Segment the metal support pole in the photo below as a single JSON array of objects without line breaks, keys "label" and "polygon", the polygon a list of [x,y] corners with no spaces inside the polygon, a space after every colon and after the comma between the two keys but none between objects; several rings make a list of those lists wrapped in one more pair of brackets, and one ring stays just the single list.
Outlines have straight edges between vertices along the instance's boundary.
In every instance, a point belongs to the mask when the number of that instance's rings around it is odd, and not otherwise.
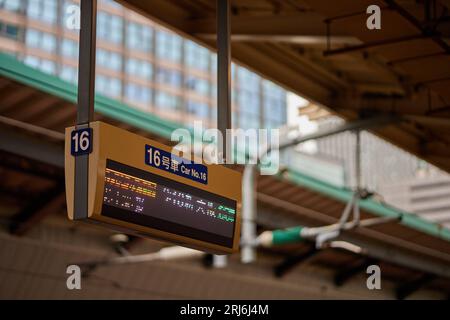
[{"label": "metal support pole", "polygon": [[[242,230],[241,263],[247,263],[254,262],[256,258],[256,252],[255,245],[257,245],[256,230],[257,207],[256,200],[256,189],[255,182],[257,171],[257,165],[250,164],[246,164],[243,175],[242,190]],[[388,125],[392,123],[397,122],[402,119],[394,116],[380,116],[372,118],[356,120],[352,122],[348,122],[338,127],[320,131],[315,133],[297,138],[280,144],[279,149],[282,150],[289,147],[295,146],[306,141],[323,138],[332,135],[347,131],[366,129],[373,127]],[[347,228],[346,222],[355,202],[359,200],[353,198],[346,208],[342,219],[337,225],[336,229]],[[271,152],[270,147],[260,154],[258,161]],[[359,216],[359,212],[354,212],[354,214]],[[331,231],[335,231],[335,226],[333,226]]]},{"label": "metal support pole", "polygon": [[[217,0],[217,48],[218,52],[217,81],[218,86],[217,101],[217,126],[222,135],[222,154],[219,158],[220,163],[232,163],[227,159],[231,159],[231,150],[229,144],[227,144],[227,129],[231,129],[231,60],[230,37],[230,21],[229,17],[230,13],[230,5],[229,0]],[[213,256],[213,267],[225,267],[227,263],[227,258],[220,256]]]},{"label": "metal support pole", "polygon": [[[97,0],[81,0],[80,17],[80,22],[79,59],[78,92],[77,123],[76,124],[77,129],[81,128],[88,127],[93,118],[94,110],[95,82],[95,64],[96,42],[96,24]],[[89,163],[89,154],[75,157],[75,185],[74,189],[75,193],[74,206],[74,219],[82,219],[87,218],[88,208],[88,185]]]},{"label": "metal support pole", "polygon": [[361,150],[361,130],[357,129],[355,133],[356,134],[355,161],[356,186],[355,195],[355,200],[353,209],[354,215],[354,223],[356,227],[359,223],[360,219],[360,213],[359,204],[361,196],[362,187],[362,183],[361,158],[362,157]]},{"label": "metal support pole", "polygon": [[361,185],[361,149],[360,132],[360,128],[355,131],[356,140],[355,153],[355,169],[356,187],[356,191],[360,193]]},{"label": "metal support pole", "polygon": [[230,21],[229,17],[230,13],[230,5],[229,0],[217,0],[217,39],[218,61],[218,73],[217,84],[218,82],[217,106],[218,110],[217,115],[217,122],[219,131],[222,133],[223,140],[222,147],[223,153],[220,160],[227,161],[231,155],[226,143],[227,139],[226,131],[231,128],[231,60],[230,37]]},{"label": "metal support pole", "polygon": [[224,255],[213,255],[213,257],[212,266],[215,268],[224,268],[227,266],[228,262],[228,256]]},{"label": "metal support pole", "polygon": [[242,239],[241,256],[241,263],[250,263],[255,261],[256,257],[256,250],[253,242],[256,240],[256,212],[257,208],[256,199],[256,187],[255,183],[257,170],[257,166],[254,164],[247,164],[244,169],[243,176],[242,201],[242,231],[241,235]]}]

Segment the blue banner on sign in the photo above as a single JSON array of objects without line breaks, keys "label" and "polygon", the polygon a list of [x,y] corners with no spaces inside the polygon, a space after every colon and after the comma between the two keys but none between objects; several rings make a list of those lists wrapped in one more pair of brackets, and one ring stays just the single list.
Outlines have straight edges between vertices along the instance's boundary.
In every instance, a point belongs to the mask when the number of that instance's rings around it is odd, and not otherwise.
[{"label": "blue banner on sign", "polygon": [[208,182],[208,169],[205,165],[196,163],[178,156],[174,155],[171,153],[149,145],[145,145],[145,164],[146,164],[151,166],[191,180],[205,184],[209,183]]}]

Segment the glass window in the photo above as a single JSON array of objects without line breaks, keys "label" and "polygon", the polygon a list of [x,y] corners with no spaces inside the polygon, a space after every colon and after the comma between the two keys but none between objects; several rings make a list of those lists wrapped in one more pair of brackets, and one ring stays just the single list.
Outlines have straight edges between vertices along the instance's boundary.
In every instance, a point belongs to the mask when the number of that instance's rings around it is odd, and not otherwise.
[{"label": "glass window", "polygon": [[107,77],[101,75],[97,75],[96,77],[95,86],[96,91],[100,92],[101,93],[105,93],[107,92],[108,84],[107,85],[108,80]]},{"label": "glass window", "polygon": [[122,60],[120,55],[116,53],[110,52],[109,58],[110,68],[117,71],[120,71],[122,64]]},{"label": "glass window", "polygon": [[27,15],[32,18],[38,20],[52,24],[56,23],[57,17],[57,5],[56,0],[28,0]]},{"label": "glass window", "polygon": [[210,53],[208,49],[204,48],[197,44],[189,40],[185,40],[185,55],[186,63],[189,67],[207,71],[209,67]]},{"label": "glass window", "polygon": [[163,91],[158,91],[156,94],[156,106],[162,109],[174,110],[179,109],[180,105],[180,101],[179,97],[170,94]]},{"label": "glass window", "polygon": [[61,46],[61,48],[63,56],[71,58],[77,58],[78,56],[79,47],[78,42],[68,39],[63,39]]},{"label": "glass window", "polygon": [[56,70],[56,66],[54,62],[49,60],[42,59],[40,65],[40,70],[47,73],[52,74],[54,74]]},{"label": "glass window", "polygon": [[39,46],[39,44],[40,32],[36,30],[29,28],[26,32],[26,44],[28,47],[32,47],[35,48]]},{"label": "glass window", "polygon": [[216,53],[212,53],[211,56],[211,73],[213,74],[217,74],[217,55]]},{"label": "glass window", "polygon": [[127,36],[126,41],[127,47],[134,49],[138,48],[139,47],[140,37],[139,38],[140,25],[139,25],[135,23],[128,23],[127,28]]},{"label": "glass window", "polygon": [[259,93],[257,92],[253,92],[246,90],[240,90],[239,94],[238,95],[238,101],[239,109],[251,114],[258,115],[260,114],[260,100]]},{"label": "glass window", "polygon": [[117,71],[121,71],[122,65],[122,57],[120,54],[110,51],[102,49],[97,49],[97,57],[96,55],[98,65],[103,67],[106,68]]},{"label": "glass window", "polygon": [[98,92],[105,95],[105,96],[114,97],[119,97],[121,96],[121,92],[122,84],[120,80],[116,78],[113,78],[99,74],[99,75],[96,76],[96,80],[95,87]]},{"label": "glass window", "polygon": [[131,84],[127,84],[125,88],[125,95],[127,99],[133,101],[137,101],[138,99],[138,92],[137,85]]},{"label": "glass window", "polygon": [[1,1],[0,2],[0,9],[4,9],[8,11],[16,12],[20,11],[21,5],[21,0],[3,0]]},{"label": "glass window", "polygon": [[122,18],[114,15],[111,16],[110,24],[111,22],[111,27],[109,30],[110,40],[115,43],[120,43],[122,40],[122,35],[123,29],[122,31],[123,26],[123,22]]},{"label": "glass window", "polygon": [[125,94],[128,100],[144,103],[149,103],[151,100],[151,89],[138,85],[130,83],[126,86],[125,90]]},{"label": "glass window", "polygon": [[56,48],[56,37],[52,34],[32,29],[28,29],[26,35],[26,42],[27,46],[35,48],[39,48],[45,51],[50,52],[54,52]]},{"label": "glass window", "polygon": [[139,72],[139,64],[137,59],[132,59],[132,58],[127,60],[126,68],[126,72],[131,75],[137,75]]},{"label": "glass window", "polygon": [[260,124],[259,117],[255,117],[254,115],[250,114],[244,112],[243,114],[242,111],[239,115],[239,127],[243,129],[252,129],[259,128],[260,126]]},{"label": "glass window", "polygon": [[157,70],[156,76],[156,80],[158,83],[162,83],[171,85],[176,87],[180,87],[181,85],[181,74],[179,71],[171,69],[167,69],[162,67],[158,67]]},{"label": "glass window", "polygon": [[38,58],[34,56],[26,56],[26,58],[24,60],[25,64],[27,64],[29,66],[37,69],[39,66],[40,62],[39,58]]},{"label": "glass window", "polygon": [[52,35],[47,33],[42,33],[41,39],[42,43],[42,49],[49,52],[54,52],[54,51],[56,47],[56,40],[55,36]]},{"label": "glass window", "polygon": [[37,19],[39,19],[41,10],[40,9],[40,1],[38,0],[31,0],[29,1],[28,2],[27,11],[27,15],[32,18]]},{"label": "glass window", "polygon": [[107,94],[113,97],[117,97],[121,96],[121,87],[122,89],[121,81],[118,79],[114,78],[110,78],[109,87],[109,91],[111,91]]},{"label": "glass window", "polygon": [[131,58],[127,60],[126,69],[127,74],[140,77],[146,79],[150,80],[152,77],[153,69],[152,65],[148,62],[138,59]]},{"label": "glass window", "polygon": [[279,127],[283,125],[287,122],[287,102],[286,91],[268,80],[264,80],[262,84],[263,90],[263,96],[264,118],[265,127],[271,128],[275,127]]},{"label": "glass window", "polygon": [[38,69],[46,73],[53,74],[55,74],[56,70],[56,64],[52,61],[45,59],[41,59],[37,57],[33,56],[26,56],[24,60],[25,64],[26,64],[33,68]]},{"label": "glass window", "polygon": [[51,24],[55,23],[57,19],[57,6],[56,1],[58,0],[43,0],[41,8],[42,20]]},{"label": "glass window", "polygon": [[188,113],[189,113],[203,119],[209,117],[209,107],[207,104],[189,100],[187,102],[187,109]]},{"label": "glass window", "polygon": [[256,92],[258,92],[260,83],[259,82],[261,78],[256,74],[243,67],[238,67],[237,72],[237,78],[238,84],[240,88],[244,88],[251,91]]},{"label": "glass window", "polygon": [[103,11],[99,11],[97,15],[97,34],[98,38],[107,41],[112,42],[117,44],[121,43],[123,34],[122,30],[123,26],[123,19],[120,17],[115,15],[111,15]]},{"label": "glass window", "polygon": [[10,24],[6,24],[5,31],[6,38],[7,37],[16,40],[18,39],[19,35],[19,27],[15,25]]},{"label": "glass window", "polygon": [[102,11],[99,11],[97,15],[97,34],[98,38],[103,39],[107,39],[108,35],[108,18],[106,13]]},{"label": "glass window", "polygon": [[158,58],[169,60],[176,62],[180,62],[181,56],[181,49],[182,42],[181,38],[177,35],[163,31],[157,31],[157,42],[156,53]]},{"label": "glass window", "polygon": [[77,68],[72,67],[70,66],[64,65],[61,67],[60,74],[60,78],[68,82],[73,83],[77,83],[78,81],[78,75]]},{"label": "glass window", "polygon": [[186,78],[185,83],[186,88],[195,92],[202,95],[209,95],[210,84],[207,80],[190,75],[189,74]]},{"label": "glass window", "polygon": [[16,25],[5,23],[0,22],[0,36],[10,38],[16,40],[18,40],[19,36],[19,30],[22,28],[20,28]]},{"label": "glass window", "polygon": [[145,26],[132,22],[127,24],[127,33],[126,44],[128,48],[142,51],[147,52],[151,52],[152,48],[153,31],[151,27]]}]

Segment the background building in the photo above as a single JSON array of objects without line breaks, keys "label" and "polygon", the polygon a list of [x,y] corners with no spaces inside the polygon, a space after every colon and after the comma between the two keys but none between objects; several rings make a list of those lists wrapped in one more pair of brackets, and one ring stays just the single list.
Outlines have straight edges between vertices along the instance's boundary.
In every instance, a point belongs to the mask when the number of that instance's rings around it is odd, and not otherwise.
[{"label": "background building", "polygon": [[[426,219],[439,223],[446,227],[450,227],[450,176],[441,170],[366,131],[361,131],[362,171],[362,185],[370,191],[375,192],[381,200],[400,209],[415,213]],[[312,154],[302,158],[306,172],[310,172],[324,180],[341,187],[355,187],[355,147],[356,141],[355,134],[351,132],[344,132],[315,141]],[[312,106],[308,106],[303,112],[301,108],[300,114],[307,115],[316,125],[318,130],[324,130],[344,123],[343,119],[329,114],[323,110],[317,108],[311,113]],[[302,165],[298,165],[301,171]],[[326,173],[320,175],[320,171]]]},{"label": "background building", "polygon": [[[152,21],[110,0],[100,0],[98,4],[96,90],[100,93],[171,120],[189,125],[195,120],[204,120],[204,126],[215,125],[217,92],[216,77],[216,54],[205,48],[166,29]],[[77,83],[78,47],[78,30],[71,30],[68,26],[80,1],[64,0],[0,0],[0,50],[12,54],[29,65],[50,74],[56,75],[71,83]],[[279,127],[286,123],[286,91],[243,67],[232,64],[233,86],[233,123],[234,127],[249,128],[261,127],[270,128]]]}]

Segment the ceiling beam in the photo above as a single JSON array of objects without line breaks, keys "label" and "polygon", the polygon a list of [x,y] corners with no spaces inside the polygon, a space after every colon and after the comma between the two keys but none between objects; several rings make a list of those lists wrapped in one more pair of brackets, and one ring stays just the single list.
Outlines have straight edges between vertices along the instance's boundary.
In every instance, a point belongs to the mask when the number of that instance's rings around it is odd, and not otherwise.
[{"label": "ceiling beam", "polygon": [[430,39],[443,49],[446,53],[450,53],[450,47],[445,40],[440,37],[440,35],[430,33],[430,31],[423,27],[422,23],[418,19],[402,6],[397,3],[396,1],[392,0],[383,0],[389,7],[389,8],[394,10],[412,25],[414,26],[424,35],[430,36]]},{"label": "ceiling beam", "polygon": [[310,73],[311,66],[304,65],[301,61],[288,59],[281,53],[272,47],[262,44],[252,44],[239,42],[232,45],[233,55],[238,58],[240,62],[282,86],[294,92],[298,92],[301,86],[304,97],[320,105],[332,105],[332,97],[338,93],[335,89],[335,81],[326,81],[329,79],[320,78],[316,72]]},{"label": "ceiling beam", "polygon": [[164,0],[154,0],[150,1],[134,0],[116,0],[121,4],[143,15],[148,16],[149,13],[151,13],[152,19],[156,22],[161,24],[170,28],[176,28],[180,30],[188,30],[188,19],[192,17],[192,13],[187,11],[175,2]]},{"label": "ceiling beam", "polygon": [[9,85],[7,88],[3,89],[1,102],[0,106],[0,110],[2,114],[3,114],[12,108],[15,108],[17,104],[19,104],[24,101],[37,94],[33,87],[18,88],[15,83],[14,85]]},{"label": "ceiling beam", "polygon": [[64,148],[63,143],[53,143],[45,141],[44,139],[29,135],[12,129],[5,126],[6,127],[1,127],[0,134],[0,149],[7,152],[27,158],[35,160],[61,168],[64,166]]},{"label": "ceiling beam", "polygon": [[353,277],[362,272],[366,270],[368,266],[379,263],[379,260],[365,257],[361,257],[348,264],[343,268],[336,273],[334,277],[334,282],[336,286],[342,286],[349,280]]},{"label": "ceiling beam", "polygon": [[396,289],[396,298],[400,300],[403,300],[412,294],[431,282],[435,279],[436,279],[436,276],[432,274],[423,274],[418,277],[410,281],[406,282],[398,287]]},{"label": "ceiling beam", "polygon": [[[296,14],[279,14],[260,16],[236,15],[231,15],[231,37],[232,41],[248,41],[253,42],[257,41],[286,42],[308,45],[325,45],[327,42],[326,25],[322,16],[318,14],[310,12],[299,12]],[[188,21],[188,27],[187,32],[201,38],[208,39],[215,39],[216,35],[215,17],[208,17],[199,19],[192,19]],[[342,30],[336,29],[331,36],[333,44],[361,44],[361,41]]]},{"label": "ceiling beam", "polygon": [[446,105],[439,106],[437,105],[431,108],[429,106],[425,96],[415,93],[410,98],[406,97],[392,95],[380,96],[369,94],[365,96],[355,96],[339,97],[335,99],[334,110],[339,113],[354,112],[360,112],[365,110],[366,112],[376,114],[398,114],[404,117],[424,121],[424,119],[439,121],[439,123],[444,124],[450,121],[438,115],[442,113],[450,112],[450,106]]},{"label": "ceiling beam", "polygon": [[322,250],[318,250],[315,246],[314,243],[308,245],[306,252],[304,249],[300,252],[288,257],[283,261],[279,264],[275,266],[273,270],[276,277],[283,277],[286,273],[290,271],[297,266],[303,263],[320,252]]},{"label": "ceiling beam", "polygon": [[361,43],[361,44],[348,47],[339,48],[335,49],[325,50],[324,53],[325,56],[330,56],[339,54],[343,54],[358,51],[363,51],[371,48],[388,45],[393,44],[397,44],[403,42],[425,38],[425,36],[421,34],[417,34],[413,35],[409,35],[396,38],[379,40],[370,42]]},{"label": "ceiling beam", "polygon": [[56,213],[60,213],[64,207],[66,198],[65,199],[64,185],[62,181],[56,183],[56,185],[42,194],[32,200],[18,213],[13,218],[10,227],[10,233],[19,236],[21,236],[28,232],[31,228],[50,214]]},{"label": "ceiling beam", "polygon": [[[21,111],[19,115],[22,120],[26,120],[32,117],[34,114],[46,109],[59,101],[59,98],[51,95],[37,94],[33,95],[29,96],[27,100],[22,101],[19,105],[15,104],[11,105],[8,109],[2,110],[1,114],[6,117],[10,117],[17,116],[17,110],[19,106]],[[22,88],[17,90],[19,91],[23,89]]]},{"label": "ceiling beam", "polygon": [[[264,35],[236,34],[231,34],[231,42],[251,42],[249,43],[258,42],[285,43],[287,43],[305,46],[322,46],[326,45],[327,41],[327,36],[296,35],[298,36],[284,35]],[[358,45],[362,43],[357,38],[351,37],[342,36],[340,37],[332,37],[333,44],[346,45]],[[215,35],[211,34],[194,34],[199,37],[206,40],[211,40],[215,39]]]},{"label": "ceiling beam", "polygon": [[64,179],[64,172],[63,168],[59,168],[52,166],[47,165],[38,161],[29,160],[29,159],[9,153],[9,152],[0,151],[0,167],[2,167],[19,172],[38,177],[43,177],[47,179],[54,180]]}]

